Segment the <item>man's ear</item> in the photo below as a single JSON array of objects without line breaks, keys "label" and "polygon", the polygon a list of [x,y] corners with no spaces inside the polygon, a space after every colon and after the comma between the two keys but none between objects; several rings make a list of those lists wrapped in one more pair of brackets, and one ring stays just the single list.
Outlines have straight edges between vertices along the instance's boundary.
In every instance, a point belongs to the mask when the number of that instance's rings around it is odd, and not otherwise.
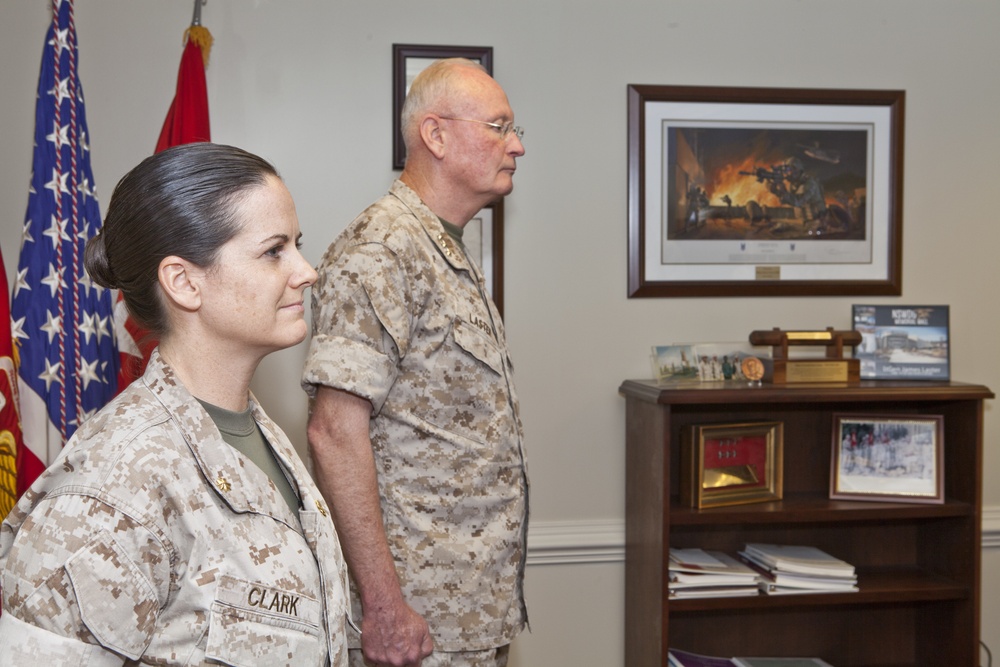
[{"label": "man's ear", "polygon": [[444,156],[445,150],[445,133],[439,118],[433,115],[427,115],[421,121],[419,126],[420,136],[428,151],[439,160]]},{"label": "man's ear", "polygon": [[169,256],[160,261],[158,272],[158,278],[161,289],[168,300],[185,310],[195,311],[201,306],[201,284],[200,279],[204,271],[190,262],[176,256]]}]

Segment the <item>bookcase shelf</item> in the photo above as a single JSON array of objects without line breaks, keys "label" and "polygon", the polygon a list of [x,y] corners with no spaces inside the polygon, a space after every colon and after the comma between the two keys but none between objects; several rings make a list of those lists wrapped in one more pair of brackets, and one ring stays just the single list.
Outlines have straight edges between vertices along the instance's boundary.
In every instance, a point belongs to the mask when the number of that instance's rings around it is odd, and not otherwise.
[{"label": "bookcase shelf", "polygon": [[859,570],[860,591],[856,593],[832,593],[747,597],[688,599],[670,601],[671,613],[726,610],[740,608],[756,610],[773,608],[841,605],[845,607],[884,603],[915,602],[966,599],[970,594],[970,590],[957,582],[929,573],[913,569],[900,569],[891,571],[869,570]]},{"label": "bookcase shelf", "polygon": [[923,506],[916,504],[830,500],[824,495],[800,493],[787,495],[780,501],[748,505],[697,510],[680,504],[676,496],[671,498],[670,512],[672,526],[759,523],[795,523],[881,521],[909,518],[923,518],[973,516],[976,508],[968,503],[947,500],[943,505]]},{"label": "bookcase shelf", "polygon": [[[654,381],[626,380],[619,389],[626,401],[626,556],[625,664],[631,667],[662,667],[670,646],[710,655],[791,655],[820,657],[837,667],[905,667],[977,666],[979,653],[981,509],[983,402],[994,395],[984,386],[945,382],[874,382],[750,387],[737,382],[658,386]],[[881,415],[941,415],[944,419],[945,503],[931,504],[829,500],[833,416],[839,413]],[[813,545],[857,566],[860,592],[669,600],[666,576],[669,547],[714,549],[733,554],[749,541]],[[784,432],[783,500],[698,510],[679,501],[681,433],[694,425],[781,421]]]}]

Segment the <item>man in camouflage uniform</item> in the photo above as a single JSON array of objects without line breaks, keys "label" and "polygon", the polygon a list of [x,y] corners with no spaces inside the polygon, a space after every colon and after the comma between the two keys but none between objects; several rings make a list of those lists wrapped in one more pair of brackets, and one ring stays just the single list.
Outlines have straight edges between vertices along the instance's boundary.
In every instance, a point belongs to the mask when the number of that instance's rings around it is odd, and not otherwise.
[{"label": "man in camouflage uniform", "polygon": [[208,414],[155,351],[142,379],[132,384],[109,406],[82,425],[57,460],[27,492],[0,529],[0,568],[4,610],[0,618],[0,665],[99,666],[141,663],[164,665],[345,665],[344,628],[347,616],[347,577],[336,533],[322,498],[288,439],[251,398],[252,413],[302,502],[296,515],[264,473],[226,443]]},{"label": "man in camouflage uniform", "polygon": [[510,641],[527,625],[523,588],[528,489],[519,412],[502,322],[479,269],[468,257],[461,242],[461,228],[486,205],[512,191],[515,159],[525,152],[504,91],[480,66],[462,59],[434,63],[415,79],[403,110],[402,124],[408,155],[405,170],[386,195],[358,216],[328,249],[313,288],[313,333],[302,383],[314,400],[308,432],[317,479],[332,508],[356,587],[355,618],[363,615],[362,638],[348,636],[363,651],[351,650],[351,665],[505,666]]}]

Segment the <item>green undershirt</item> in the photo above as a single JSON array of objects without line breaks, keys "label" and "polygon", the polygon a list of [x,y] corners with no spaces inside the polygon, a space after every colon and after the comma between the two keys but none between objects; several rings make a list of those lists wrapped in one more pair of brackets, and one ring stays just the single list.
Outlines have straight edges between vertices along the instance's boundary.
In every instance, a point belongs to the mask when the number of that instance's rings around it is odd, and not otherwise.
[{"label": "green undershirt", "polygon": [[262,432],[252,415],[252,408],[248,407],[245,411],[239,412],[230,411],[205,402],[199,399],[199,403],[204,407],[221,433],[224,441],[248,458],[269,477],[294,514],[297,516],[299,505],[299,499],[281,469]]},{"label": "green undershirt", "polygon": [[464,228],[455,225],[444,220],[439,217],[439,220],[442,224],[446,232],[457,242],[464,248],[463,238]]}]

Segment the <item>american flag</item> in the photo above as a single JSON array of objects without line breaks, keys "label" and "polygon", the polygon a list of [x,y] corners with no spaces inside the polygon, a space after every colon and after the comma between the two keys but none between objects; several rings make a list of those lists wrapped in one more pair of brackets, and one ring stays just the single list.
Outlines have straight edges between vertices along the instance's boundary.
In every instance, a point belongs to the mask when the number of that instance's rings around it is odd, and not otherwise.
[{"label": "american flag", "polygon": [[[90,159],[83,95],[78,74],[78,52],[72,0],[52,0],[53,17],[44,45],[37,93],[33,164],[19,263],[11,303],[12,334],[19,349],[19,389],[24,443],[42,467],[52,462],[76,428],[114,396],[119,361],[113,333],[111,292],[92,283],[84,269],[83,254],[86,241],[100,230],[101,220]],[[27,488],[39,471],[19,469],[18,489]]]}]

